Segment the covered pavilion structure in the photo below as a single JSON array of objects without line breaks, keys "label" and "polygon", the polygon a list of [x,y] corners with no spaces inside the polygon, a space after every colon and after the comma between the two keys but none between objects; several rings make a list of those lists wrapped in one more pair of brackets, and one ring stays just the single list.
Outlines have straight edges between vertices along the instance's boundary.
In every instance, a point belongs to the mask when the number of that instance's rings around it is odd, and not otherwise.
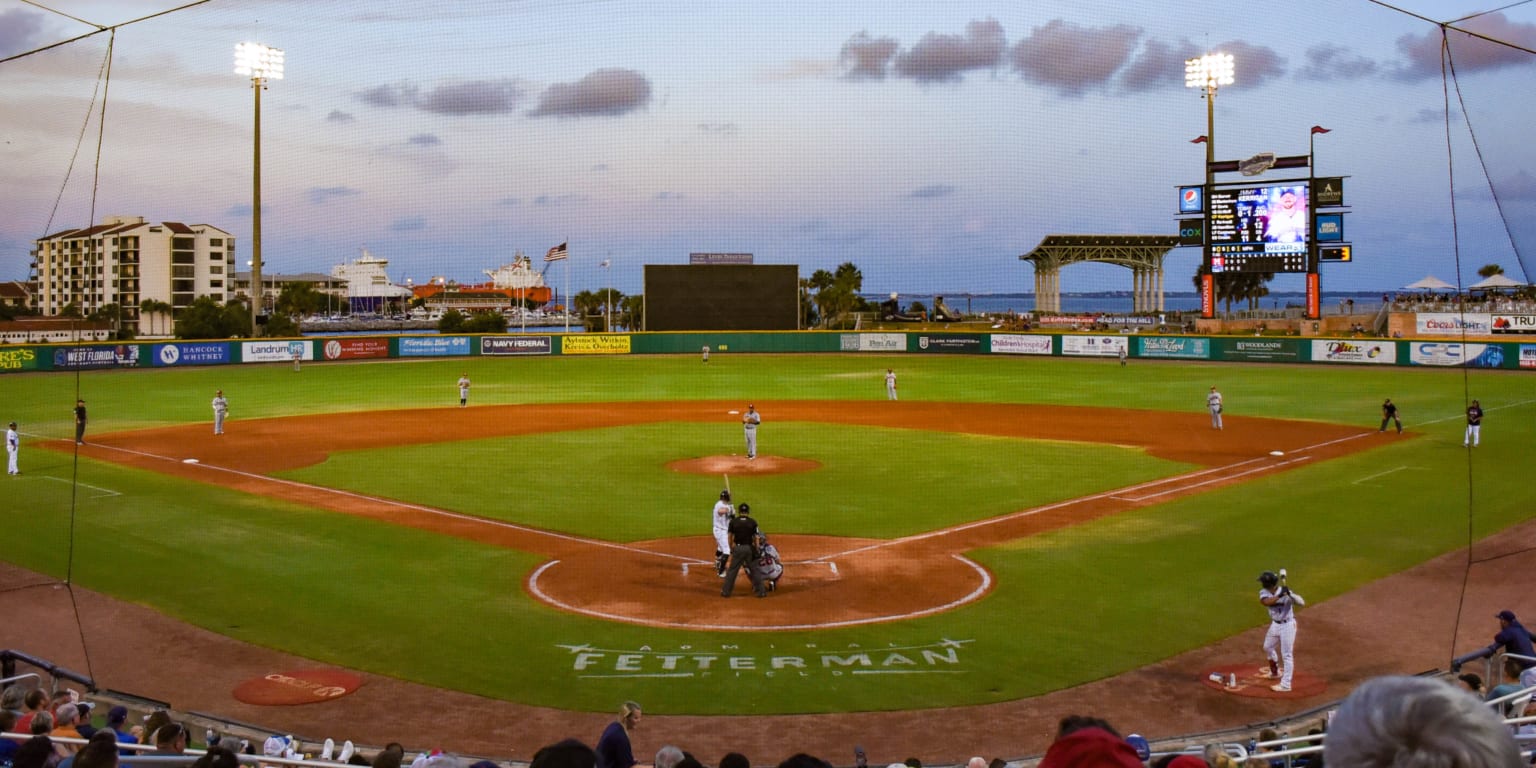
[{"label": "covered pavilion structure", "polygon": [[1177,235],[1113,235],[1058,234],[1047,236],[1031,251],[1018,257],[1021,261],[1033,262],[1034,268],[1035,312],[1061,312],[1061,269],[1066,265],[1085,262],[1117,264],[1130,269],[1133,274],[1133,312],[1164,312],[1164,259],[1168,252],[1181,244]]}]

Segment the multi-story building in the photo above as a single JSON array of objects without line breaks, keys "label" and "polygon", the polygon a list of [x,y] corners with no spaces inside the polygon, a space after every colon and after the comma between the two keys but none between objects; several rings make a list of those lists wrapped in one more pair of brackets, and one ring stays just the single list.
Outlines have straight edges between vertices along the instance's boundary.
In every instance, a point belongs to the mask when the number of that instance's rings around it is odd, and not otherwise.
[{"label": "multi-story building", "polygon": [[201,295],[223,302],[231,295],[235,261],[235,240],[228,232],[206,224],[189,225],[177,222],[150,223],[137,216],[109,216],[100,224],[83,229],[66,230],[36,240],[32,256],[32,283],[35,287],[34,305],[43,316],[56,316],[73,303],[85,316],[113,303],[121,308],[121,326],[138,334],[140,309],[145,301],[163,302],[175,310],[188,306]]}]

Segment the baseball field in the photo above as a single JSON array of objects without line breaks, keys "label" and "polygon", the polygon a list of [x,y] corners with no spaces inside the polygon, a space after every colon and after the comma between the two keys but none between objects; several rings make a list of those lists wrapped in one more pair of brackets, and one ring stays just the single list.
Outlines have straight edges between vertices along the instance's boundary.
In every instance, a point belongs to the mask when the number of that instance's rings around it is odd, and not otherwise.
[{"label": "baseball field", "polygon": [[[1228,638],[1263,623],[1254,576],[1283,565],[1313,607],[1535,517],[1536,490],[1520,470],[1536,435],[1536,387],[1518,372],[1208,364],[948,356],[720,355],[703,366],[695,356],[563,357],[311,365],[296,373],[284,364],[0,377],[4,416],[22,424],[22,476],[8,478],[4,561],[136,604],[221,635],[326,664],[527,705],[599,713],[630,697],[688,715],[829,713],[957,707],[1018,700],[1114,676]],[[708,510],[724,486],[751,508],[787,562],[780,590],[756,600],[744,578],[727,601],[713,569]],[[757,461],[746,462],[738,412],[752,402],[764,416]],[[1475,396],[1488,412],[1479,449],[1462,448],[1463,405]],[[70,410],[77,396],[90,404],[88,444],[75,450]],[[209,401],[217,388],[231,400],[227,435],[213,436]],[[1398,403],[1408,432],[1377,434],[1382,398]],[[1203,400],[1213,384],[1225,394],[1225,430],[1212,430]],[[458,409],[455,381],[464,372],[474,381],[468,408]],[[901,401],[885,401],[885,368],[899,372]],[[738,681],[751,684],[751,697],[719,695]]]}]

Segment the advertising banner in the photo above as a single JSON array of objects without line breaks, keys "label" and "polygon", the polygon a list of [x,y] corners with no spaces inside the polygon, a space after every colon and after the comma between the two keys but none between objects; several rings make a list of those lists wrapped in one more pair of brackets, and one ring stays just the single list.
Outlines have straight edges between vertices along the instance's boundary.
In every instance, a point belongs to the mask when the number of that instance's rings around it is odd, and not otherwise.
[{"label": "advertising banner", "polygon": [[916,351],[927,352],[954,353],[965,353],[973,354],[981,352],[981,339],[978,335],[940,334],[916,334],[915,339]]},{"label": "advertising banner", "polygon": [[370,337],[358,338],[349,337],[328,339],[323,346],[323,355],[326,360],[371,359],[389,357],[389,340],[385,338]]},{"label": "advertising banner", "polygon": [[859,334],[841,334],[840,339],[840,350],[851,352],[905,352],[907,348],[906,333],[861,333]]},{"label": "advertising banner", "polygon": [[398,353],[400,357],[424,357],[459,356],[472,354],[469,336],[428,336],[426,337],[400,337],[398,341]]},{"label": "advertising banner", "polygon": [[1473,344],[1430,342],[1410,342],[1409,347],[1409,362],[1414,365],[1443,366],[1460,366],[1478,368],[1503,368],[1504,358],[1504,350],[1500,344]]},{"label": "advertising banner", "polygon": [[277,341],[241,342],[241,362],[246,363],[287,362],[294,360],[296,354],[300,360],[313,360],[313,346],[308,340],[281,340]]},{"label": "advertising banner", "polygon": [[1213,340],[1213,350],[1216,359],[1222,360],[1252,362],[1299,362],[1305,360],[1301,341],[1260,337],[1256,338],[1221,338]]},{"label": "advertising banner", "polygon": [[561,354],[628,354],[631,350],[631,337],[627,335],[609,334],[584,334],[580,335],[565,335],[561,337]]},{"label": "advertising banner", "polygon": [[1122,349],[1128,350],[1129,339],[1123,336],[1062,336],[1062,354],[1068,356],[1095,356],[1118,357]]},{"label": "advertising banner", "polygon": [[1536,368],[1536,345],[1528,344],[1521,344],[1519,347],[1519,355],[1518,364],[1520,368]]},{"label": "advertising banner", "polygon": [[204,342],[202,343],[170,343],[153,345],[151,351],[153,364],[157,366],[200,365],[225,364],[232,362],[231,345],[226,342]]},{"label": "advertising banner", "polygon": [[480,355],[547,355],[553,353],[553,337],[548,335],[540,336],[481,336]]},{"label": "advertising banner", "polygon": [[1005,334],[992,334],[990,338],[990,349],[991,353],[1008,354],[1051,355],[1053,336],[1037,335]]},{"label": "advertising banner", "polygon": [[71,347],[53,349],[52,368],[74,370],[138,366],[140,359],[140,345],[111,345],[105,346]]},{"label": "advertising banner", "polygon": [[1491,316],[1491,331],[1496,334],[1536,334],[1536,315],[1495,314]]},{"label": "advertising banner", "polygon": [[18,347],[12,348],[0,347],[0,371],[11,372],[38,370],[40,362],[36,349],[31,347]]},{"label": "advertising banner", "polygon": [[1396,364],[1396,343],[1388,341],[1331,340],[1312,340],[1311,359],[1318,362],[1332,362],[1386,364]]},{"label": "advertising banner", "polygon": [[1416,317],[1416,335],[1439,336],[1466,334],[1492,334],[1492,315],[1485,313],[1418,313]]},{"label": "advertising banner", "polygon": [[1209,338],[1161,337],[1141,337],[1136,340],[1138,345],[1137,357],[1201,359],[1209,359],[1211,348]]}]

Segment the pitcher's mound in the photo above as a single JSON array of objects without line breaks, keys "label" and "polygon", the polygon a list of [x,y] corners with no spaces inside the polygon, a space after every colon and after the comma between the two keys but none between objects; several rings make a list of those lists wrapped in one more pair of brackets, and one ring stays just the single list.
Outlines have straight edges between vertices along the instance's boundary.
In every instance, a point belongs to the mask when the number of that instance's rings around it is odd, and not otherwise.
[{"label": "pitcher's mound", "polygon": [[[1240,696],[1260,698],[1306,698],[1324,693],[1327,686],[1326,681],[1319,677],[1300,670],[1294,673],[1291,690],[1282,692],[1273,691],[1270,686],[1277,682],[1273,679],[1261,677],[1257,663],[1223,665],[1204,671],[1202,684],[1209,688]],[[1219,675],[1221,682],[1216,682]],[[1235,685],[1227,684],[1235,681]]]},{"label": "pitcher's mound", "polygon": [[753,475],[766,475],[805,472],[821,468],[821,464],[817,461],[767,455],[760,454],[749,461],[744,455],[714,456],[677,460],[666,464],[667,468],[676,472],[713,475],[726,474]]}]

